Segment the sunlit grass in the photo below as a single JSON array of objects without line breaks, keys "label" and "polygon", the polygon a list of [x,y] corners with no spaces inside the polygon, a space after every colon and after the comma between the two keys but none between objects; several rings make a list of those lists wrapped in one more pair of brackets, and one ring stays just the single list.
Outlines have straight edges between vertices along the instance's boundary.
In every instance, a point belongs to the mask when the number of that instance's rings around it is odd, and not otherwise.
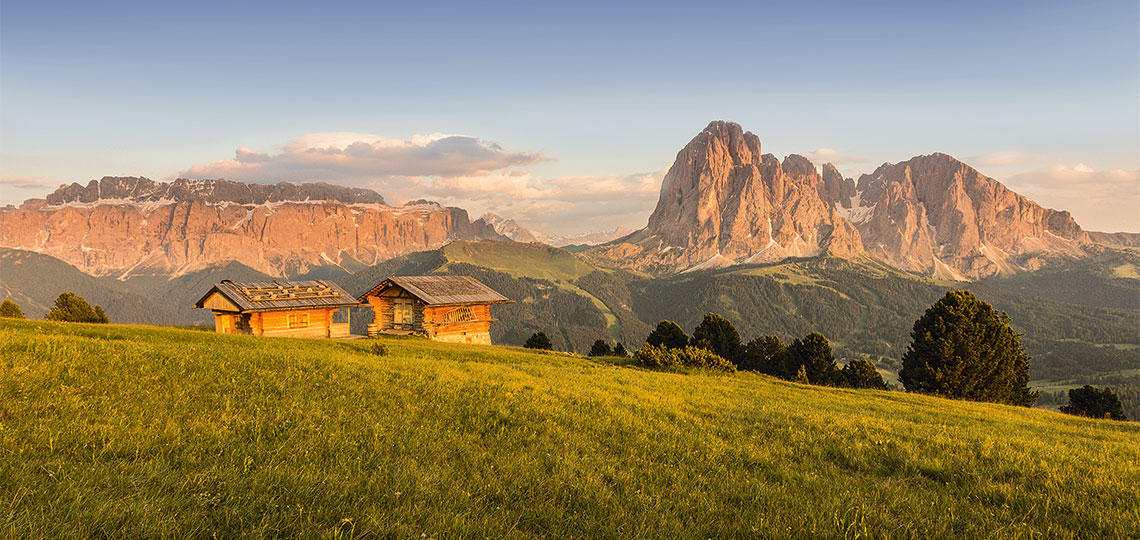
[{"label": "sunlit grass", "polygon": [[1065,416],[1047,411],[951,401],[897,393],[807,387],[750,374],[723,375],[663,373],[562,354],[541,354],[516,348],[446,345],[413,338],[384,338],[389,355],[372,355],[369,341],[268,339],[156,328],[0,321],[0,537],[170,537],[599,538],[880,537],[1121,538],[1135,535],[1140,517],[1140,425]]}]

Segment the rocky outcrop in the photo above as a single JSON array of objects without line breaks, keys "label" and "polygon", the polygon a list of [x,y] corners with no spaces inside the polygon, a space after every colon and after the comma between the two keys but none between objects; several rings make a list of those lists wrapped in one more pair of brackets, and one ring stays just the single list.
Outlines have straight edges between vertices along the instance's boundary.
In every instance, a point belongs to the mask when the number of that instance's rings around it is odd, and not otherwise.
[{"label": "rocky outcrop", "polygon": [[871,256],[901,269],[938,278],[963,280],[1038,268],[1051,258],[1080,256],[1091,240],[1067,212],[1046,209],[946,154],[923,155],[898,164],[885,164],[856,182],[842,176],[832,164],[824,164],[821,174],[807,158],[792,154],[782,161],[761,152],[760,139],[733,123],[713,122],[682,149],[663,181],[659,200],[646,228],[585,253],[596,262],[659,273],[823,255],[851,258]]},{"label": "rocky outcrop", "polygon": [[844,182],[821,176],[812,163],[802,156],[792,155],[781,161],[770,154],[762,154],[759,139],[736,124],[727,122],[713,122],[680,151],[664,179],[658,203],[646,227],[622,239],[587,252],[587,256],[602,262],[654,273],[664,273],[729,265],[746,262],[770,262],[792,257],[827,255],[856,257],[863,253],[859,233],[851,223],[838,215],[826,196],[830,179],[837,197],[844,195]]},{"label": "rocky outcrop", "polygon": [[492,213],[487,213],[476,220],[476,224],[488,227],[496,233],[517,242],[532,243],[540,241],[534,232],[521,226],[513,219],[504,218]]},{"label": "rocky outcrop", "polygon": [[851,213],[870,254],[902,269],[946,279],[970,279],[1037,268],[1044,264],[1049,256],[1080,256],[1089,238],[1068,212],[1046,209],[948,155],[937,153],[918,157],[896,164],[884,164],[872,173],[861,177],[856,190],[857,209]]},{"label": "rocky outcrop", "polygon": [[62,260],[92,275],[126,275],[134,273],[180,274],[235,260],[270,275],[296,275],[320,266],[371,264],[411,252],[435,249],[453,240],[506,239],[489,228],[473,225],[466,211],[419,200],[397,208],[385,205],[381,196],[373,191],[321,184],[290,184],[262,185],[216,180],[179,180],[165,184],[142,178],[105,178],[87,185],[63,186],[44,200],[32,201],[15,209],[0,210],[0,246],[40,252]]},{"label": "rocky outcrop", "polygon": [[339,186],[321,182],[298,184],[283,182],[275,184],[251,184],[221,179],[178,179],[172,182],[159,182],[140,177],[105,177],[100,180],[92,180],[85,186],[75,183],[68,186],[62,186],[46,198],[46,204],[54,206],[112,201],[135,202],[167,202],[198,201],[213,203],[261,204],[288,201],[335,201],[345,203],[368,203],[385,204],[381,195],[372,190]]}]

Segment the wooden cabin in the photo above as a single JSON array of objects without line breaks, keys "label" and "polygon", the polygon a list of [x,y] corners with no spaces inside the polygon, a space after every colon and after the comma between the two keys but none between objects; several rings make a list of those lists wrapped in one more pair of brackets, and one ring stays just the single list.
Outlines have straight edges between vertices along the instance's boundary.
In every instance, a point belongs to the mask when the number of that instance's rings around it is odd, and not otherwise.
[{"label": "wooden cabin", "polygon": [[374,313],[374,322],[368,325],[369,336],[379,333],[412,333],[425,335],[432,340],[457,343],[492,344],[489,332],[490,324],[496,320],[491,317],[490,304],[514,303],[474,278],[466,276],[435,275],[390,277],[357,299],[370,304]]},{"label": "wooden cabin", "polygon": [[283,281],[240,283],[225,280],[214,285],[193,307],[212,310],[215,318],[215,328],[218,333],[286,337],[340,338],[349,336],[350,308],[361,307],[358,301],[336,284],[329,281]]}]

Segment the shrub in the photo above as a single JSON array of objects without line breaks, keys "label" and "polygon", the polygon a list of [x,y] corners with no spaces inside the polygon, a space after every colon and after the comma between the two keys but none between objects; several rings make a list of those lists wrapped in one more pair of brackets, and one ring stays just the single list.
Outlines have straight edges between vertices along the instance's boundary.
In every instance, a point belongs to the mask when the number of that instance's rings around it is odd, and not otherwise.
[{"label": "shrub", "polygon": [[690,345],[710,350],[718,355],[731,361],[735,364],[740,364],[742,348],[741,339],[738,332],[730,321],[716,313],[707,313],[702,321],[694,331]]},{"label": "shrub", "polygon": [[386,344],[379,342],[373,342],[370,347],[370,351],[373,355],[380,356],[386,356],[389,354],[389,350]]},{"label": "shrub", "polygon": [[535,333],[527,339],[524,345],[525,348],[542,350],[552,350],[553,348],[552,344],[548,336],[544,332],[540,331]]},{"label": "shrub", "polygon": [[1032,406],[1039,394],[1028,387],[1030,358],[1023,349],[1018,336],[1010,326],[1008,315],[995,309],[966,290],[953,290],[948,292],[915,322],[911,334],[912,342],[903,356],[899,378],[907,391],[933,394],[953,398],[1028,406]]},{"label": "shrub", "polygon": [[613,351],[608,343],[604,339],[599,339],[594,342],[588,355],[592,357],[609,356],[613,355]]},{"label": "shrub", "polygon": [[622,357],[628,357],[630,356],[628,352],[624,346],[621,342],[617,342],[613,350],[613,356]]},{"label": "shrub", "polygon": [[25,318],[24,314],[17,304],[11,300],[5,299],[0,305],[0,317],[5,318],[14,318],[21,319]]},{"label": "shrub", "polygon": [[643,365],[649,367],[672,368],[691,368],[724,371],[736,371],[735,366],[727,360],[706,349],[689,346],[681,348],[671,348],[648,345],[634,353],[634,358]]},{"label": "shrub", "polygon": [[852,388],[889,389],[881,375],[875,367],[870,361],[859,358],[851,361],[842,369],[842,374],[847,386]]},{"label": "shrub", "polygon": [[59,295],[55,301],[54,306],[45,317],[51,321],[97,323],[109,323],[108,319],[100,306],[92,307],[86,300],[72,292],[66,292]]},{"label": "shrub", "polygon": [[686,347],[689,341],[687,336],[681,327],[672,321],[666,320],[662,320],[657,326],[649,335],[646,340],[647,345],[658,347],[662,347],[673,349]]},{"label": "shrub", "polygon": [[1069,401],[1067,405],[1060,407],[1060,411],[1067,414],[1124,421],[1127,420],[1121,401],[1114,391],[1110,388],[1098,389],[1090,385],[1086,385],[1081,388],[1070,389],[1068,393]]}]

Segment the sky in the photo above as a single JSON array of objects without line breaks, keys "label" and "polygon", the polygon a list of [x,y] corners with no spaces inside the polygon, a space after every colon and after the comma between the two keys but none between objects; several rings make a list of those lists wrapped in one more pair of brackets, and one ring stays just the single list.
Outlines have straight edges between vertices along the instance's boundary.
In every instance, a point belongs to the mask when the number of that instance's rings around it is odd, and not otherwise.
[{"label": "sky", "polygon": [[949,153],[1047,207],[1069,210],[1085,229],[1140,232],[1140,7],[1135,0],[1116,2],[516,2],[293,3],[289,2],[4,2],[0,6],[0,206],[44,196],[60,184],[113,176],[226,178],[253,182],[320,181],[377,189],[392,205],[420,198],[514,218],[526,227],[553,234],[644,225],[656,202],[661,179],[678,151],[711,120],[733,120],[760,137],[765,153],[807,155],[819,164],[832,160],[844,175],[856,178],[881,164],[935,152]]}]

